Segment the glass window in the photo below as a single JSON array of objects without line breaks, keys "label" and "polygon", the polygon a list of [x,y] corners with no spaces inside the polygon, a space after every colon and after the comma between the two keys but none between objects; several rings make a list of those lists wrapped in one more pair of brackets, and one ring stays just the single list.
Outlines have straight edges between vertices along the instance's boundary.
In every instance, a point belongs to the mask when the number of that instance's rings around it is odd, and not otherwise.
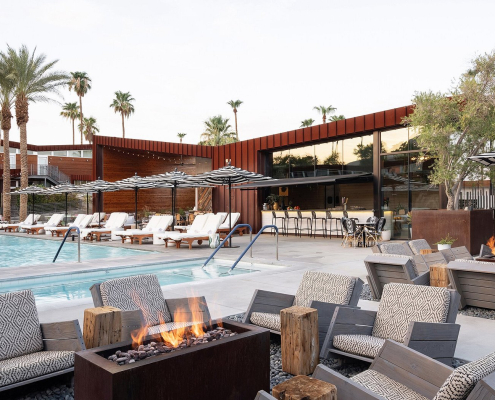
[{"label": "glass window", "polygon": [[67,155],[67,151],[54,151],[53,154],[55,156],[59,156],[66,157]]},{"label": "glass window", "polygon": [[381,133],[381,153],[389,153],[403,151],[408,151],[408,139],[409,141],[408,132],[408,127],[382,132]]},{"label": "glass window", "polygon": [[10,147],[9,148],[9,154],[16,154],[18,153],[18,149],[17,149]]},{"label": "glass window", "polygon": [[435,160],[427,155],[422,155],[419,153],[412,153],[410,156],[410,163],[409,167],[410,173],[411,209],[437,209],[439,206],[439,189],[437,185],[434,185],[429,182],[429,176]]},{"label": "glass window", "polygon": [[310,177],[314,177],[315,165],[315,151],[314,146],[306,146],[290,150],[290,177],[295,178]]},{"label": "glass window", "polygon": [[68,156],[71,157],[81,157],[81,151],[79,150],[70,150],[72,151],[68,151]]},{"label": "glass window", "polygon": [[48,156],[52,155],[52,151],[41,151],[37,153],[39,154],[37,155],[43,155],[47,156],[48,154]]},{"label": "glass window", "polygon": [[288,150],[284,151],[278,152],[273,152],[273,164],[272,177],[279,179],[288,178],[290,173],[289,160],[290,155]]},{"label": "glass window", "polygon": [[342,170],[342,143],[337,141],[338,142],[332,142],[315,145],[315,150],[316,170],[315,172],[316,176],[326,176],[340,174]]},{"label": "glass window", "polygon": [[83,157],[88,158],[92,158],[92,150],[83,150]]},{"label": "glass window", "polygon": [[373,172],[373,136],[371,135],[343,140],[343,158],[344,172],[347,173]]}]

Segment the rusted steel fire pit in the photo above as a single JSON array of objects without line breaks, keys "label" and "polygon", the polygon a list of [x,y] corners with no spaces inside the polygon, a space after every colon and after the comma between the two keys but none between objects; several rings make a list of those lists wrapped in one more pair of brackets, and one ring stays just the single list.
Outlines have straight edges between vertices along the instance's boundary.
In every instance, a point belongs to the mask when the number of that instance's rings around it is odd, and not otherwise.
[{"label": "rusted steel fire pit", "polygon": [[[208,327],[208,330],[214,330],[221,326],[226,330],[233,331],[234,335],[169,352],[159,354],[123,365],[107,359],[118,351],[125,353],[134,349],[132,341],[128,341],[83,351],[76,354],[75,363],[75,399],[80,400],[125,400],[168,399],[172,400],[203,399],[235,400],[254,399],[259,389],[269,391],[270,367],[270,338],[268,330],[250,325],[245,325],[229,320],[221,320]],[[161,345],[161,335],[152,335],[145,338],[142,345],[146,346],[153,342]]]}]

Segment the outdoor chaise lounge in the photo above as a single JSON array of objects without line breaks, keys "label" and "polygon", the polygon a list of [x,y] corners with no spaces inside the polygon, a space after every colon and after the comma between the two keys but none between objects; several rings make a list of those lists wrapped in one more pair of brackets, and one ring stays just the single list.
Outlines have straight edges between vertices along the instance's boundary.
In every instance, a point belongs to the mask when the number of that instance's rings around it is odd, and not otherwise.
[{"label": "outdoor chaise lounge", "polygon": [[386,339],[392,339],[440,361],[450,365],[455,351],[460,325],[455,324],[459,302],[459,295],[456,291],[445,288],[395,283],[385,285],[379,306],[378,311],[371,311],[352,308],[338,307],[334,314],[320,354],[322,358],[345,356],[365,361],[372,362],[379,352]]},{"label": "outdoor chaise lounge", "polygon": [[[182,243],[186,242],[191,250],[192,248],[192,243],[196,240],[200,246],[203,241],[209,240],[211,234],[215,234],[220,226],[221,216],[210,214],[208,215],[198,215],[194,221],[191,229],[187,233],[167,232],[155,235],[157,238],[165,240],[165,246],[168,246],[168,241],[174,241],[178,249]],[[199,217],[206,218],[202,227],[198,231],[194,226],[194,224]],[[201,225],[201,221],[198,221],[198,225]]]},{"label": "outdoor chaise lounge", "polygon": [[[172,299],[165,299],[156,275],[149,274],[113,279],[100,283],[94,284],[90,289],[95,307],[110,306],[122,309],[122,338],[124,338],[134,330],[144,325],[148,326],[148,334],[150,335],[200,323],[206,323],[210,321],[210,314],[204,297]],[[201,320],[193,320],[193,316],[201,314]]]},{"label": "outdoor chaise lounge", "polygon": [[114,235],[117,232],[125,231],[123,227],[128,217],[128,213],[112,213],[102,228],[87,228],[82,230],[81,235],[82,239],[89,239],[91,242],[95,237],[97,241],[101,241],[102,235],[110,235],[112,241],[120,239]]},{"label": "outdoor chaise lounge", "polygon": [[100,227],[105,221],[106,213],[104,212],[99,212],[101,213],[95,212],[93,215],[92,221],[89,223],[89,227]]},{"label": "outdoor chaise lounge", "polygon": [[[70,372],[74,370],[74,352],[86,349],[85,348],[78,320],[53,323],[39,323],[38,314],[33,293],[29,290],[22,291],[0,294],[0,392],[34,382]],[[0,398],[8,398],[3,395],[0,394]]]},{"label": "outdoor chaise lounge", "polygon": [[459,292],[460,296],[460,309],[468,306],[483,307],[481,308],[495,309],[495,263],[470,260],[456,260],[451,262],[447,265],[449,278],[453,288]]},{"label": "outdoor chaise lounge", "polygon": [[64,214],[53,214],[47,222],[43,224],[24,224],[20,225],[20,228],[26,231],[27,235],[28,234],[30,233],[34,235],[35,233],[39,235],[40,234],[45,232],[45,228],[52,227],[57,227],[61,222],[64,217]]},{"label": "outdoor chaise lounge", "polygon": [[114,235],[121,237],[123,244],[129,238],[133,244],[136,240],[141,246],[143,239],[149,238],[153,239],[153,235],[156,234],[165,232],[172,223],[173,217],[170,215],[157,216],[155,215],[149,221],[145,228],[141,229],[129,229],[122,232],[118,232]]},{"label": "outdoor chaise lounge", "polygon": [[[371,365],[369,369],[349,378],[321,364],[317,366],[312,376],[313,378],[330,383],[336,386],[339,400],[487,400],[493,400],[495,396],[495,353],[489,354],[482,358],[454,369],[399,343],[387,339],[384,345]],[[260,396],[255,399],[275,400],[265,392],[260,392]]]},{"label": "outdoor chaise lounge", "polygon": [[272,292],[261,290],[256,290],[243,319],[243,323],[247,323],[270,329],[271,333],[280,334],[280,311],[291,306],[301,306],[314,308],[318,310],[318,327],[320,339],[319,343],[321,348],[328,330],[332,317],[337,306],[346,306],[356,308],[362,290],[363,282],[360,278],[314,271],[306,271],[304,275],[295,296],[287,294]]},{"label": "outdoor chaise lounge", "polygon": [[175,226],[174,229],[175,231],[179,231],[180,233],[192,231],[190,232],[200,232],[203,227],[209,215],[215,215],[211,213],[207,213],[209,214],[201,214],[196,216],[193,221],[191,225],[183,226]]},{"label": "outdoor chaise lounge", "polygon": [[32,225],[36,223],[39,220],[40,216],[39,214],[29,214],[26,219],[22,222],[21,223],[13,224],[7,223],[0,226],[0,229],[4,229],[7,232],[12,232],[20,228],[21,225]]},{"label": "outdoor chaise lounge", "polygon": [[[240,213],[232,213],[232,223],[230,224],[229,220],[229,216],[227,216],[225,220],[219,227],[218,232],[228,234],[236,225],[240,217]],[[242,227],[237,229],[238,232],[240,236],[242,236],[244,232],[245,229],[246,228]]]},{"label": "outdoor chaise lounge", "polygon": [[[74,221],[74,222],[64,227],[58,227],[46,228],[47,234],[50,232],[52,236],[58,236],[65,235],[70,227],[77,227],[81,230],[87,227],[92,220],[94,215],[79,214]],[[73,230],[72,234],[76,235],[78,233]]]}]

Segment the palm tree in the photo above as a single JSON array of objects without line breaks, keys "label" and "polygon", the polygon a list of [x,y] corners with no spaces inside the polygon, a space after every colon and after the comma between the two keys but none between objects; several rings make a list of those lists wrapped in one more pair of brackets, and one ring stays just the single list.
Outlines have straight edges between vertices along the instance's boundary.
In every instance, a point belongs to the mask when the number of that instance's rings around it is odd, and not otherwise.
[{"label": "palm tree", "polygon": [[178,133],[177,136],[179,137],[180,141],[181,145],[182,143],[183,138],[188,134],[184,133]]},{"label": "palm tree", "polygon": [[239,100],[233,101],[235,100],[232,100],[227,103],[227,104],[231,106],[233,110],[235,117],[235,127],[236,137],[236,141],[239,141],[238,131],[237,124],[237,110],[239,107],[243,102]]},{"label": "palm tree", "polygon": [[312,119],[306,119],[301,122],[301,126],[299,127],[303,128],[312,126],[312,124],[316,121]]},{"label": "palm tree", "polygon": [[96,119],[92,117],[88,117],[90,118],[85,118],[84,117],[82,125],[80,122],[79,127],[79,128],[84,134],[85,139],[90,143],[92,143],[94,138],[95,133],[99,133],[99,129],[96,124]]},{"label": "palm tree", "polygon": [[330,121],[332,122],[340,120],[342,120],[346,119],[344,115],[337,115],[330,117]]},{"label": "palm tree", "polygon": [[206,131],[201,135],[201,140],[200,145],[204,145],[217,146],[225,144],[232,143],[237,141],[235,133],[231,129],[231,125],[228,124],[229,119],[225,119],[220,115],[209,118],[210,119],[204,122]]},{"label": "palm tree", "polygon": [[325,123],[327,114],[329,114],[335,111],[337,109],[331,106],[326,107],[324,106],[316,106],[313,108],[322,114],[323,123]]},{"label": "palm tree", "polygon": [[60,115],[65,118],[71,120],[72,124],[73,134],[73,145],[75,145],[75,119],[79,119],[80,117],[80,113],[76,102],[72,103],[65,103],[62,108]]},{"label": "palm tree", "polygon": [[113,101],[110,107],[113,108],[115,113],[120,112],[122,117],[123,138],[125,138],[124,117],[129,118],[130,114],[135,112],[134,106],[131,102],[136,100],[131,96],[130,92],[125,92],[117,91],[115,93],[116,97]]},{"label": "palm tree", "polygon": [[[76,72],[78,71],[69,73],[71,74],[70,80],[67,83],[70,91],[74,90],[75,93],[79,96],[80,114],[79,118],[81,122],[78,126],[82,127],[83,116],[82,105],[82,98],[91,88],[91,80],[86,72]],[[83,144],[83,132],[81,127],[81,144]]]},{"label": "palm tree", "polygon": [[[14,86],[16,122],[20,130],[21,179],[21,189],[28,186],[27,132],[27,125],[29,118],[29,103],[41,101],[46,102],[52,100],[45,95],[51,93],[59,94],[59,87],[65,84],[68,78],[66,73],[52,70],[58,60],[53,61],[46,63],[46,57],[44,54],[36,55],[36,48],[31,54],[26,46],[24,45],[17,51],[8,46],[6,54],[2,53],[0,57],[12,68],[7,78],[12,79]],[[19,216],[20,220],[24,220],[27,215],[27,195],[21,195]]]},{"label": "palm tree", "polygon": [[14,95],[13,89],[14,89],[12,80],[8,79],[9,71],[9,67],[1,57],[0,59],[0,100],[1,112],[0,116],[1,126],[4,135],[3,144],[4,155],[3,162],[3,217],[5,221],[10,221],[11,217],[11,206],[10,185],[11,181],[10,172],[10,165],[9,134],[11,127],[11,121],[12,117],[11,109],[13,105]]}]

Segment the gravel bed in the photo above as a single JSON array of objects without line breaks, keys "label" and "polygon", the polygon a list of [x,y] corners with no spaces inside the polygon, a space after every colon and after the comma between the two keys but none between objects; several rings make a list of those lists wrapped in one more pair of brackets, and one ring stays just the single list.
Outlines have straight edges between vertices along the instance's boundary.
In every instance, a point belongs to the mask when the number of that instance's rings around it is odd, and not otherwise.
[{"label": "gravel bed", "polygon": [[21,397],[16,397],[15,400],[74,400],[74,389],[64,384],[56,386],[53,386],[47,389],[40,390]]},{"label": "gravel bed", "polygon": [[488,309],[469,306],[468,306],[461,310],[457,313],[464,315],[482,318],[488,319],[495,320],[495,310]]},{"label": "gravel bed", "polygon": [[363,284],[362,293],[361,291],[360,299],[365,300],[373,301],[377,301],[372,297],[370,289],[368,284]]}]

